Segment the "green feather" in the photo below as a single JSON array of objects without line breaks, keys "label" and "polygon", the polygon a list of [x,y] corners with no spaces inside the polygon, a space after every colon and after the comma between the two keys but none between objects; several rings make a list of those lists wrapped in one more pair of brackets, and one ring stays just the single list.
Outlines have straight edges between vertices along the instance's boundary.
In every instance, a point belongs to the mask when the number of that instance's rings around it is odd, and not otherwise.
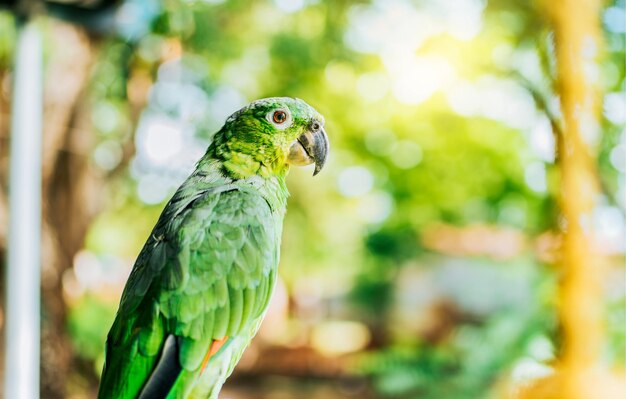
[{"label": "green feather", "polygon": [[230,305],[228,299],[228,291],[226,291],[226,301],[224,305],[216,310],[216,314],[214,324],[213,334],[213,338],[220,339],[224,337],[227,333],[230,316]]},{"label": "green feather", "polygon": [[243,290],[243,305],[241,317],[241,321],[250,320],[255,304],[255,288],[250,287]]},{"label": "green feather", "polygon": [[230,336],[239,332],[239,328],[244,305],[243,300],[243,290],[235,288],[229,290],[230,306],[230,314],[229,323],[226,335]]}]

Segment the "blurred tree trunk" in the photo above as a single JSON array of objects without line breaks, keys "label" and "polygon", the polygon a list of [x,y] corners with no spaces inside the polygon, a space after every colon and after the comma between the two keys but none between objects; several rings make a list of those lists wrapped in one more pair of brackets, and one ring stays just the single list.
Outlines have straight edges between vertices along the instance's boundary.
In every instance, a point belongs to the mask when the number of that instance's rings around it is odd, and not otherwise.
[{"label": "blurred tree trunk", "polygon": [[[90,153],[94,143],[86,94],[91,68],[95,58],[95,46],[92,39],[81,29],[67,24],[54,23],[52,31],[54,35],[53,54],[46,77],[43,180],[43,258],[42,293],[44,313],[42,323],[42,397],[58,399],[67,397],[65,390],[75,357],[67,331],[67,307],[63,297],[63,277],[66,271],[72,267],[74,256],[82,248],[88,227],[99,210],[98,189],[103,177],[90,163]],[[94,384],[96,375],[92,375]]]},{"label": "blurred tree trunk", "polygon": [[[601,4],[600,0],[562,0],[545,3],[555,30],[555,50],[557,61],[557,90],[560,96],[564,127],[559,149],[560,175],[560,206],[564,220],[561,265],[563,276],[560,294],[560,315],[564,337],[563,348],[563,365],[569,372],[576,373],[593,366],[598,361],[603,339],[602,293],[601,284],[604,265],[600,255],[593,250],[592,214],[599,191],[596,151],[592,142],[600,135],[598,116],[598,94],[592,74],[598,68]],[[573,391],[568,397],[574,397]]]},{"label": "blurred tree trunk", "polygon": [[[97,188],[103,178],[90,164],[89,156],[92,145],[93,135],[90,130],[90,115],[86,111],[86,89],[95,55],[94,42],[82,29],[56,21],[50,21],[46,31],[53,48],[46,62],[44,98],[44,114],[42,264],[42,331],[41,394],[43,398],[58,399],[67,397],[66,388],[73,364],[74,354],[67,331],[67,309],[63,294],[62,278],[65,272],[72,267],[73,258],[82,246],[88,226],[99,209]],[[1,167],[4,186],[0,197],[0,220],[6,220],[7,143],[9,135],[8,124],[3,118],[1,127],[4,140],[1,152]],[[0,108],[2,114],[7,114],[7,99],[4,95]]]},{"label": "blurred tree trunk", "polygon": [[558,145],[558,166],[560,173],[559,203],[563,220],[561,224],[563,240],[559,262],[562,276],[559,292],[558,310],[563,336],[562,352],[554,374],[534,384],[521,395],[525,399],[606,399],[626,397],[626,390],[623,376],[617,377],[601,366],[601,353],[604,343],[603,321],[604,317],[602,284],[605,265],[601,255],[594,250],[593,212],[599,193],[599,183],[595,143],[601,133],[598,118],[599,105],[597,87],[598,59],[601,52],[600,28],[601,0],[544,0],[542,4],[554,31],[554,40],[557,71],[556,90],[560,99],[563,127]]}]

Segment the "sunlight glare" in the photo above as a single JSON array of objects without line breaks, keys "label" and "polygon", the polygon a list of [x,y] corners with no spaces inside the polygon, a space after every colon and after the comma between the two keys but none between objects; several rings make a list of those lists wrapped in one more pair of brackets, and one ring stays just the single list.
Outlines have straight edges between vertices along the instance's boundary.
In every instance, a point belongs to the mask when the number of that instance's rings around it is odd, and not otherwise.
[{"label": "sunlight glare", "polygon": [[171,189],[170,185],[165,182],[161,176],[157,174],[148,174],[140,177],[137,186],[137,195],[141,201],[147,204],[157,204],[164,201],[170,193]]},{"label": "sunlight glare", "polygon": [[454,79],[455,75],[455,71],[453,67],[446,59],[438,57],[420,57],[395,52],[383,54],[383,62],[392,80],[392,92],[395,98],[402,103],[409,105],[417,105],[428,99],[439,90],[448,86]]},{"label": "sunlight glare", "polygon": [[386,191],[376,191],[361,198],[356,208],[356,211],[359,217],[366,222],[371,223],[380,223],[385,221],[389,217],[393,210],[393,199]]},{"label": "sunlight glare", "polygon": [[389,90],[389,79],[384,73],[378,72],[369,72],[361,75],[357,81],[357,89],[361,97],[367,101],[374,102],[383,99]]},{"label": "sunlight glare", "polygon": [[393,154],[391,160],[395,166],[401,169],[411,169],[418,165],[422,159],[422,149],[418,144],[410,140],[402,140],[397,142],[394,146]]},{"label": "sunlight glare", "polygon": [[369,6],[359,5],[353,6],[349,14],[349,24],[345,36],[345,41],[348,46],[357,51],[368,53],[381,53],[391,48],[401,51],[413,51],[420,47],[426,39],[441,32],[443,28],[432,18],[417,10],[414,6],[405,1],[390,1],[376,0]]},{"label": "sunlight glare", "polygon": [[182,126],[179,122],[163,116],[149,116],[142,121],[137,133],[141,148],[145,148],[145,153],[151,161],[157,164],[163,164],[167,163],[169,159],[180,151],[182,147]]},{"label": "sunlight glare", "polygon": [[354,167],[349,167],[340,172],[337,181],[338,188],[341,194],[347,197],[358,197],[366,194],[371,191],[374,185],[374,178],[371,172],[367,168],[360,166],[352,166]]},{"label": "sunlight glare", "polygon": [[450,35],[460,40],[467,41],[473,39],[479,33],[482,28],[482,14],[487,1],[481,0],[449,0],[436,2],[437,6],[441,8],[446,22],[446,29]]},{"label": "sunlight glare", "polygon": [[525,180],[529,188],[536,192],[541,193],[545,193],[547,190],[547,180],[545,164],[540,161],[536,161],[531,163],[526,167],[525,172]]},{"label": "sunlight glare", "polygon": [[530,130],[530,147],[541,160],[552,163],[555,159],[555,139],[550,120],[544,116],[538,117],[534,127]]},{"label": "sunlight glare", "polygon": [[306,4],[306,0],[274,0],[274,2],[279,9],[287,13],[293,13],[302,9]]},{"label": "sunlight glare", "polygon": [[626,123],[626,94],[623,92],[613,92],[605,95],[604,100],[604,115],[612,122],[616,124],[621,124]]},{"label": "sunlight glare", "polygon": [[491,76],[485,76],[474,82],[459,82],[448,89],[446,93],[448,101],[453,111],[463,116],[483,116],[503,123],[513,128],[527,130],[532,129],[536,123],[537,113],[533,98],[525,89],[518,84]]},{"label": "sunlight glare", "polygon": [[319,352],[328,356],[336,356],[354,352],[361,350],[367,346],[371,339],[371,334],[368,329],[363,323],[354,321],[326,321],[316,325],[311,332],[311,346]]},{"label": "sunlight glare", "polygon": [[338,62],[331,62],[326,67],[324,73],[330,89],[339,93],[351,92],[353,90],[355,82],[355,74],[352,66],[346,63]]}]

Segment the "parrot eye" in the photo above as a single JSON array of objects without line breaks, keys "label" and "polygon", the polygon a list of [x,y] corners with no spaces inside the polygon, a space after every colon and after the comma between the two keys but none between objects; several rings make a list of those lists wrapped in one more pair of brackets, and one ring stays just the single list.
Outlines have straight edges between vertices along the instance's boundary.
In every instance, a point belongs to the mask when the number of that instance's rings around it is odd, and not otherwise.
[{"label": "parrot eye", "polygon": [[273,115],[273,121],[278,124],[282,124],[283,123],[287,120],[287,116],[285,112],[281,110],[277,111],[275,111]]},{"label": "parrot eye", "polygon": [[292,119],[288,109],[281,108],[270,112],[266,115],[266,119],[278,129],[281,130],[287,129],[292,123]]}]

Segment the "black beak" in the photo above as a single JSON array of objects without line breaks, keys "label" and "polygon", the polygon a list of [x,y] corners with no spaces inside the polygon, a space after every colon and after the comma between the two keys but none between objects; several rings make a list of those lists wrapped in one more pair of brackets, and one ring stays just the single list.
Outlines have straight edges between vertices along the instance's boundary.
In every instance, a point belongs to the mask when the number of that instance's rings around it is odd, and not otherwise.
[{"label": "black beak", "polygon": [[289,158],[294,164],[305,165],[315,162],[315,168],[313,176],[317,175],[322,169],[326,161],[329,150],[329,143],[328,138],[324,129],[319,122],[313,121],[309,129],[298,137],[297,142],[293,143],[290,150]]}]

